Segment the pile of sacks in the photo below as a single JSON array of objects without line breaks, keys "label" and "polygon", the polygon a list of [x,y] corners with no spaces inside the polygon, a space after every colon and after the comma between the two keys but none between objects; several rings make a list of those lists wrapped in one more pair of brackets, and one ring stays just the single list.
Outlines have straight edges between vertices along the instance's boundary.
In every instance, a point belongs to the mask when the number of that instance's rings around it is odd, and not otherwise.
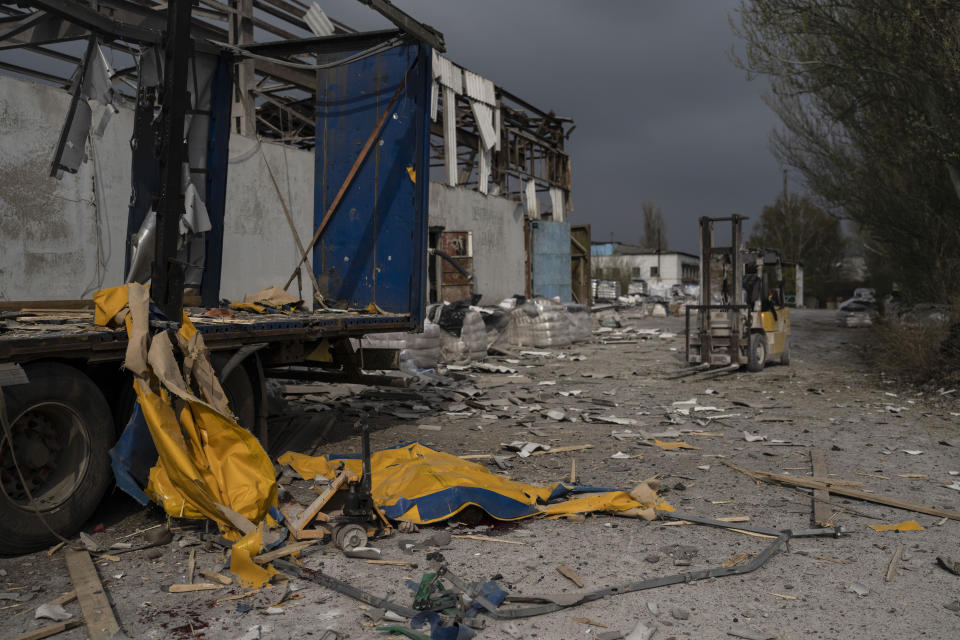
[{"label": "pile of sacks", "polygon": [[449,364],[460,364],[483,361],[486,357],[488,348],[488,338],[485,322],[479,311],[470,308],[463,315],[463,321],[458,333],[453,326],[450,331],[441,330],[442,341],[441,356],[443,362]]},{"label": "pile of sacks", "polygon": [[436,367],[441,360],[443,332],[438,325],[425,320],[423,333],[404,333],[400,332],[371,334],[364,336],[359,342],[360,348],[400,349],[401,369],[430,369]]},{"label": "pile of sacks", "polygon": [[508,298],[496,307],[477,307],[475,299],[428,307],[423,333],[388,333],[366,335],[356,346],[371,348],[390,348],[400,350],[401,369],[405,371],[432,369],[440,363],[451,364],[462,364],[485,361],[490,346],[505,342],[522,347],[561,347],[589,340],[592,336],[592,318],[589,308],[582,305],[560,303],[547,298],[538,298],[518,303],[517,298]]},{"label": "pile of sacks", "polygon": [[589,311],[585,306],[563,304],[547,298],[535,298],[520,305],[511,311],[507,331],[507,340],[514,345],[524,347],[560,347],[588,340],[592,334],[592,322]]}]

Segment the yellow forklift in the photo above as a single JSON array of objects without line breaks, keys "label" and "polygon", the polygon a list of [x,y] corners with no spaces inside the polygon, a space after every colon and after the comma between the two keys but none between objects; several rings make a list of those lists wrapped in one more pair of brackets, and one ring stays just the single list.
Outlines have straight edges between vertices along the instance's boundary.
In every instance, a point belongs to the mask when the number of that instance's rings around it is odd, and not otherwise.
[{"label": "yellow forklift", "polygon": [[[785,304],[782,262],[779,251],[772,249],[747,249],[742,247],[742,223],[745,216],[734,215],[726,218],[700,217],[700,287],[699,304],[686,307],[686,359],[692,373],[720,366],[732,372],[744,364],[749,371],[760,372],[769,360],[776,358],[786,366],[790,361],[789,337],[790,329],[789,311]],[[727,222],[731,226],[730,245],[716,245],[714,224]],[[691,315],[695,315],[696,327],[691,330]]]}]

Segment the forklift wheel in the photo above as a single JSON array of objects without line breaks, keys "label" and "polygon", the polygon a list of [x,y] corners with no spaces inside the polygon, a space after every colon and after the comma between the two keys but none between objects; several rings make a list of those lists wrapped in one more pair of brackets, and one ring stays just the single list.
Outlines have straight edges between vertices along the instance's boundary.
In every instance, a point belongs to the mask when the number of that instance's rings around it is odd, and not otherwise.
[{"label": "forklift wheel", "polygon": [[335,536],[336,545],[341,549],[345,551],[351,551],[359,547],[365,546],[368,540],[365,527],[358,524],[347,524],[342,526],[336,531]]},{"label": "forklift wheel", "polygon": [[747,367],[750,372],[758,372],[762,371],[765,365],[767,353],[767,346],[765,334],[761,332],[751,333],[750,338]]},{"label": "forklift wheel", "polygon": [[789,338],[785,339],[784,349],[780,357],[780,364],[787,366],[790,364],[790,351]]}]

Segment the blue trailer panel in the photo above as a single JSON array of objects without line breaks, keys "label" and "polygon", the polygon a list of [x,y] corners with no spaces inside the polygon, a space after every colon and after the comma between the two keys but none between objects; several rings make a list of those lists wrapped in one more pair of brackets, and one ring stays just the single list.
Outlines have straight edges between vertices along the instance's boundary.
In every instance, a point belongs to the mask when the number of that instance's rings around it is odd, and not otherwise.
[{"label": "blue trailer panel", "polygon": [[[431,79],[431,49],[423,45],[406,41],[387,50],[320,72],[317,99],[315,204],[314,223],[317,229],[393,96],[399,95],[382,129],[320,237],[313,255],[313,267],[327,304],[337,308],[362,309],[374,305],[387,313],[409,314],[412,328],[421,325],[426,278],[430,87]],[[346,56],[360,51],[345,49]]]},{"label": "blue trailer panel", "polygon": [[531,232],[530,237],[531,245],[531,291],[534,296],[542,296],[552,298],[559,297],[561,302],[570,302],[572,298],[572,280],[571,275],[570,238],[571,230],[569,222],[539,220],[530,222]]}]

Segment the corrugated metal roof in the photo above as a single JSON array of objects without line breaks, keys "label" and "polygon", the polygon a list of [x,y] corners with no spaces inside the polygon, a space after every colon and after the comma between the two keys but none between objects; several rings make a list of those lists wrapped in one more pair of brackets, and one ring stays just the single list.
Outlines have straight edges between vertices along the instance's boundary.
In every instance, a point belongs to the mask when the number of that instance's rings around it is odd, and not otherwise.
[{"label": "corrugated metal roof", "polygon": [[455,93],[459,94],[463,92],[462,77],[462,69],[453,63],[448,59],[434,52],[434,75],[443,86],[453,89]]},{"label": "corrugated metal roof", "polygon": [[471,99],[471,107],[481,135],[482,143],[486,149],[491,149],[496,145],[497,139],[494,125],[493,108],[486,104]]},{"label": "corrugated metal roof", "polygon": [[303,18],[311,30],[316,36],[320,37],[332,35],[335,29],[332,23],[318,4],[314,2],[304,14]]},{"label": "corrugated metal roof", "polygon": [[496,105],[496,98],[493,82],[483,77],[468,70],[464,70],[463,72],[466,83],[466,95],[472,99],[482,102],[492,107]]}]

